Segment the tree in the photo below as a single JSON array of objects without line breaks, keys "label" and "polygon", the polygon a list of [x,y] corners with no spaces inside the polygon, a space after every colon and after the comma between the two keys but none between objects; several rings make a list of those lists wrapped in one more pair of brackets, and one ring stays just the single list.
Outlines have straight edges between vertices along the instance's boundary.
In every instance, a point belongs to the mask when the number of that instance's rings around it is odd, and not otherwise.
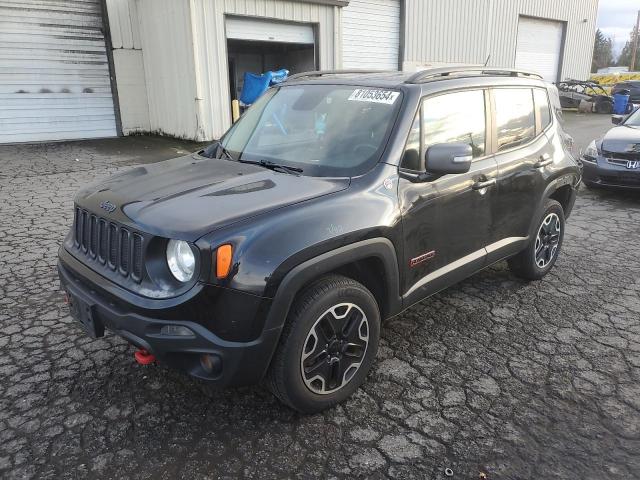
[{"label": "tree", "polygon": [[613,54],[612,41],[609,37],[605,37],[601,30],[599,28],[596,32],[595,38],[591,72],[595,73],[600,68],[604,68],[613,65]]},{"label": "tree", "polygon": [[[636,31],[635,26],[630,35],[630,39],[626,43],[622,50],[617,62],[617,66],[625,66],[629,67],[631,64],[631,59],[633,48],[633,43],[636,38]],[[636,69],[640,68],[640,47],[636,52],[635,70]]]}]

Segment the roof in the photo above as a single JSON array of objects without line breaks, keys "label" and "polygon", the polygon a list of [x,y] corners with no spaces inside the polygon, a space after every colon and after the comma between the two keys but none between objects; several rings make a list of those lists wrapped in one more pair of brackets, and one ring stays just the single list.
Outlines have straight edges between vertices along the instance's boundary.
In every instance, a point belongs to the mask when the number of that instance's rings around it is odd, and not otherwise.
[{"label": "roof", "polygon": [[326,71],[318,71],[304,72],[290,76],[285,82],[314,82],[325,83],[338,80],[340,83],[351,84],[359,84],[366,83],[367,85],[383,87],[396,87],[404,83],[411,73],[398,71],[375,71],[353,70],[330,70]]},{"label": "roof", "polygon": [[317,82],[326,83],[330,81],[348,84],[360,84],[365,83],[372,86],[385,87],[400,87],[401,85],[422,84],[433,81],[457,78],[517,77],[538,80],[542,80],[541,76],[537,73],[507,68],[486,67],[482,65],[436,65],[417,72],[388,71],[342,70],[333,70],[302,72],[289,77],[286,82]]}]

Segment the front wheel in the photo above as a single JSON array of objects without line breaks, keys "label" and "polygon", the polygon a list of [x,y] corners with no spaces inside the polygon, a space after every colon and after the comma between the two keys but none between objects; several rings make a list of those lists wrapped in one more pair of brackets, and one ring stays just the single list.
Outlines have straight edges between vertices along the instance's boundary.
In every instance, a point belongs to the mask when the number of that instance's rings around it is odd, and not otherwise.
[{"label": "front wheel", "polygon": [[267,386],[282,402],[303,413],[313,413],[323,410],[348,398],[363,382],[376,356],[380,330],[380,315],[376,299],[363,285],[351,279],[337,275],[329,275],[318,280],[305,289],[297,298],[288,318],[267,376]]},{"label": "front wheel", "polygon": [[547,199],[544,210],[537,224],[534,237],[525,250],[507,261],[511,270],[516,276],[529,280],[537,280],[542,278],[546,275],[556,262],[563,240],[565,225],[564,211],[560,203],[554,200]]}]

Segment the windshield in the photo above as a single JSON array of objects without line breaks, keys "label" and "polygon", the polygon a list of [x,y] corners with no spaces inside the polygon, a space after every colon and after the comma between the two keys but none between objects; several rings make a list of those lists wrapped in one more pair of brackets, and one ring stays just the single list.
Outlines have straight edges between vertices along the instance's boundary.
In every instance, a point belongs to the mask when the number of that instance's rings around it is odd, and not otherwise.
[{"label": "windshield", "polygon": [[265,161],[302,169],[303,175],[318,176],[352,176],[365,173],[379,160],[394,122],[401,100],[401,93],[396,91],[340,85],[295,85],[270,89],[232,126],[222,140],[222,145],[235,160],[256,162]]},{"label": "windshield", "polygon": [[640,109],[637,109],[635,112],[630,115],[624,123],[625,126],[636,127],[640,127]]}]

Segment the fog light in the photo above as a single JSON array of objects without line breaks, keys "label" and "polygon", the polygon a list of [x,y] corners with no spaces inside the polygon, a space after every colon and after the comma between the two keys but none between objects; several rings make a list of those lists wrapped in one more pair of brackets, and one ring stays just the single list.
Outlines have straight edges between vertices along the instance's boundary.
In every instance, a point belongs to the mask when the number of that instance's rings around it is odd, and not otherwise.
[{"label": "fog light", "polygon": [[183,326],[175,325],[165,325],[160,330],[160,334],[170,336],[195,336],[193,332],[188,328]]},{"label": "fog light", "polygon": [[210,374],[213,373],[217,373],[221,368],[221,360],[219,356],[211,354],[202,354],[200,357],[200,362],[202,367],[205,372]]}]

